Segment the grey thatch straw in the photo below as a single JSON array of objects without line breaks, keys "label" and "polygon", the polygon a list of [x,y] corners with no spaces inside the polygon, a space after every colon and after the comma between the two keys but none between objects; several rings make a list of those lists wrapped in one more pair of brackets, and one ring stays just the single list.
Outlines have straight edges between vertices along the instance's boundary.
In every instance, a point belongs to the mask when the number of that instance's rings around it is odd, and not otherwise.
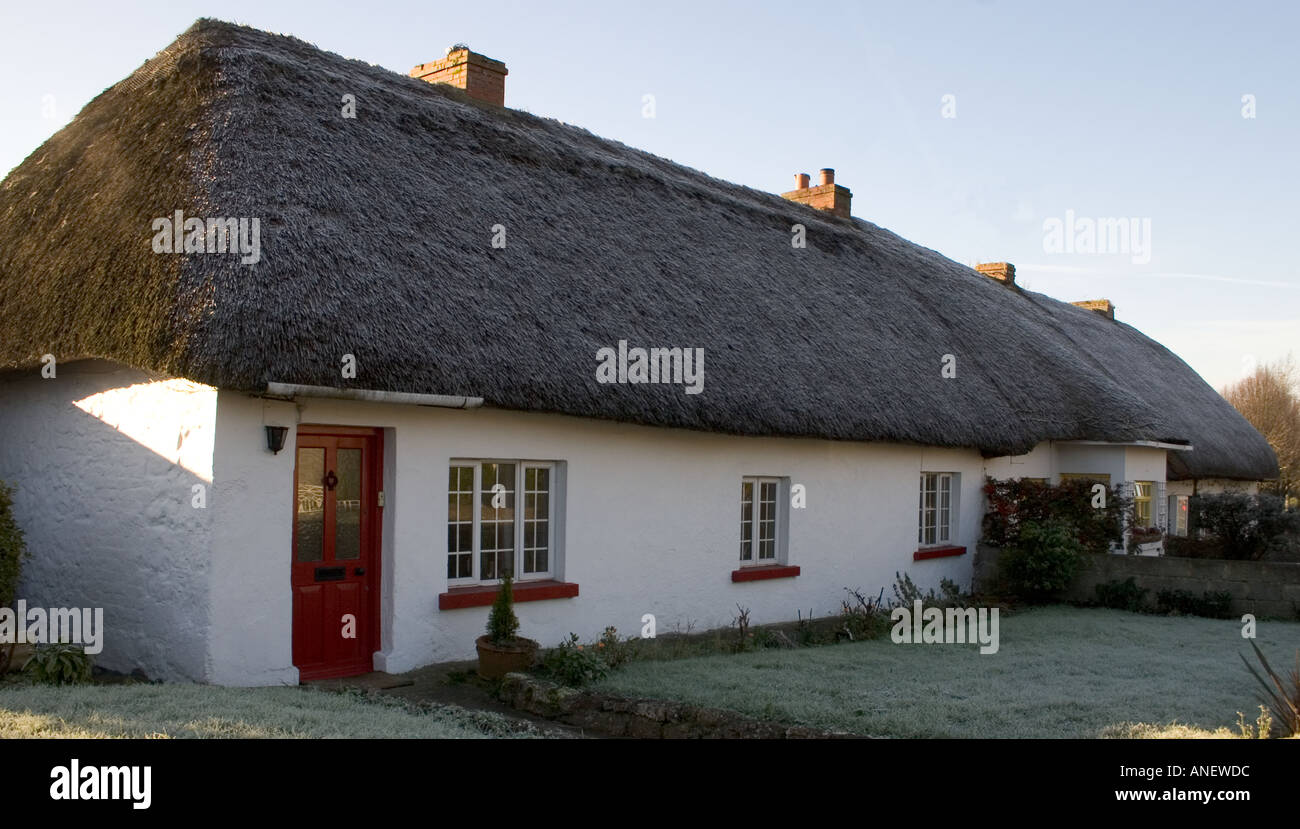
[{"label": "grey thatch straw", "polygon": [[[562,123],[473,101],[463,94],[320,50],[297,39],[203,19],[128,78],[105,91],[10,174],[0,190],[0,367],[31,367],[48,351],[62,360],[96,356],[233,390],[262,391],[271,382],[483,397],[487,405],[737,434],[795,436],[977,448],[988,454],[1020,453],[1047,439],[1190,441],[1175,474],[1255,479],[1276,474],[1276,461],[1266,441],[1183,361],[1130,326],[1032,292],[1009,288],[864,220],[841,219],[709,176]],[[674,385],[602,385],[595,380],[596,351],[621,339],[642,346],[705,348],[705,392],[690,396]],[[189,216],[261,218],[261,262],[242,266],[238,256],[153,254],[151,220],[179,209]],[[340,380],[341,356],[357,358],[357,379]],[[807,249],[791,247],[793,223],[807,226]],[[956,356],[957,378],[940,377],[944,354]],[[340,117],[345,93],[356,96],[356,119]],[[490,227],[507,229],[507,247],[492,249]]]}]

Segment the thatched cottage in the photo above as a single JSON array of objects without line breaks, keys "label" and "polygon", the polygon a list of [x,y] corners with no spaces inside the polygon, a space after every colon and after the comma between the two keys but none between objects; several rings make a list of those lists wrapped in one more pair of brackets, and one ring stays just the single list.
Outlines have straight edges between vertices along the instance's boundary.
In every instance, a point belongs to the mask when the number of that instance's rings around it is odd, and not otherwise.
[{"label": "thatched cottage", "polygon": [[1016,287],[1011,267],[972,270],[850,214],[849,193],[830,173],[781,197],[728,183],[567,125],[502,106],[506,66],[463,49],[402,76],[283,36],[202,20],[130,76],[108,89],[5,178],[0,197],[0,477],[18,486],[16,512],[33,552],[20,595],[42,605],[105,608],[104,665],[221,684],[275,684],[471,657],[498,576],[514,572],[523,632],[552,645],[571,630],[590,637],[609,625],[634,634],[653,613],[659,630],[727,624],[742,604],[757,623],[834,612],[846,586],[874,591],[905,570],[921,584],[970,579],[985,477],[1089,475],[1134,484],[1155,524],[1169,521],[1169,481],[1267,478],[1277,471],[1268,443],[1179,358],[1102,309],[1079,307]]}]

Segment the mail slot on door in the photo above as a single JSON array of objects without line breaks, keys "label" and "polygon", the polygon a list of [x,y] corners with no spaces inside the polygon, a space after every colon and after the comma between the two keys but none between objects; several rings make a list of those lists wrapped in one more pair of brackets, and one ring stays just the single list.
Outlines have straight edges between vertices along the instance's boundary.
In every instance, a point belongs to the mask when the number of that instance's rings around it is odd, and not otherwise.
[{"label": "mail slot on door", "polygon": [[346,567],[319,567],[314,570],[315,581],[319,582],[344,580],[346,576]]}]

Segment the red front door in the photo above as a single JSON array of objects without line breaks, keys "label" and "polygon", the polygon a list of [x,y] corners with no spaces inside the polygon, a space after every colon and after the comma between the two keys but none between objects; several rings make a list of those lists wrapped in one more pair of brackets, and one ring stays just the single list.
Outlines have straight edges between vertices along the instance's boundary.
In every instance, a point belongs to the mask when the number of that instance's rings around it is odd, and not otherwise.
[{"label": "red front door", "polygon": [[315,427],[299,427],[296,448],[294,522],[291,578],[293,595],[293,663],[299,668],[301,680],[348,676],[372,671],[372,655],[378,648],[379,483],[381,476],[381,438],[376,430]]}]

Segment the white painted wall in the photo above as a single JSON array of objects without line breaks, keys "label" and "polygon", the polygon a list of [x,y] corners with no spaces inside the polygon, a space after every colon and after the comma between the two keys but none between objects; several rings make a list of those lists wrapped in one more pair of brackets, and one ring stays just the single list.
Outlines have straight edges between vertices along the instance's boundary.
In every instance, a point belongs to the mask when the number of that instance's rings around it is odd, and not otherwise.
[{"label": "white painted wall", "polygon": [[217,401],[212,495],[209,508],[213,516],[212,563],[208,599],[214,621],[207,671],[212,683],[227,685],[297,684],[299,671],[292,665],[292,609],[290,579],[293,504],[294,434],[291,428],[283,451],[273,455],[268,449],[264,425],[296,426],[298,409],[291,403],[257,399],[221,390]]},{"label": "white painted wall", "polygon": [[1124,481],[1144,481],[1165,482],[1167,470],[1166,450],[1158,448],[1129,446],[1124,448]]},{"label": "white painted wall", "polygon": [[[969,587],[972,555],[980,530],[983,462],[977,452],[808,440],[742,438],[491,409],[455,410],[323,400],[278,403],[221,391],[217,408],[212,591],[214,625],[211,677],[227,685],[293,682],[289,573],[294,433],[278,457],[265,450],[264,423],[307,423],[385,427],[387,457],[383,555],[382,648],[375,667],[396,673],[436,661],[474,658],[474,639],[484,631],[488,607],[439,611],[437,596],[446,589],[447,466],[452,457],[559,460],[567,463],[565,578],[581,585],[578,598],[516,604],[523,632],[550,647],[571,631],[593,638],[609,624],[629,635],[640,631],[642,613],[656,614],[659,632],[727,626],[741,604],[749,608],[755,624],[838,613],[845,586],[889,594],[897,572],[908,572],[921,587],[936,587],[943,576]],[[780,475],[807,486],[808,508],[790,511],[790,562],[803,568],[798,578],[736,584],[729,579],[738,562],[740,478],[746,475]],[[921,470],[960,473],[957,542],[970,548],[966,556],[915,562],[918,476]]]},{"label": "white painted wall", "polygon": [[999,480],[1005,480],[1025,478],[1045,478],[1051,482],[1056,472],[1057,461],[1054,446],[1051,442],[1042,442],[1024,455],[998,457],[986,459],[984,466],[986,476]]},{"label": "white painted wall", "polygon": [[[1060,474],[1102,474],[1109,475],[1111,487],[1126,480],[1126,447],[1111,445],[1094,445],[1059,443],[1054,445],[1056,464],[1054,483],[1059,483]],[[1163,468],[1159,475],[1163,481],[1164,473]]]},{"label": "white painted wall", "polygon": [[104,648],[96,663],[113,670],[143,669],[152,679],[204,680],[209,620],[206,590],[212,512],[194,506],[194,486],[210,486],[217,396],[215,389],[181,380],[160,378],[100,360],[58,365],[55,378],[43,379],[38,372],[0,375],[0,478],[16,486],[15,519],[24,532],[31,557],[25,564],[17,595],[31,606],[104,608]]}]

